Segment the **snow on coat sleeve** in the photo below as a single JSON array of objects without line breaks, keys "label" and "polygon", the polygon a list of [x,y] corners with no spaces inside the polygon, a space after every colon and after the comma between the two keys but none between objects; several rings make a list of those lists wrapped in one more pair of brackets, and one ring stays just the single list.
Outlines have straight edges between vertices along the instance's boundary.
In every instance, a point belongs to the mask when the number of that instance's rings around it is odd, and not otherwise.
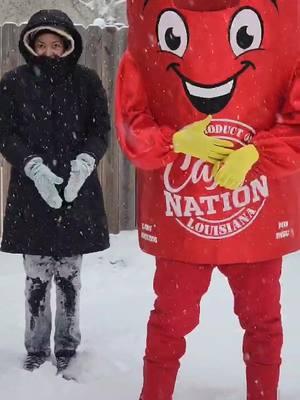
[{"label": "snow on coat sleeve", "polygon": [[129,160],[138,168],[146,170],[150,170],[159,169],[174,160],[178,156],[171,150],[172,138],[174,130],[166,126],[159,126],[153,118],[149,109],[147,99],[146,92],[143,88],[143,82],[137,67],[128,50],[123,57],[120,64],[117,80],[116,91],[116,125],[118,140],[123,151]]},{"label": "snow on coat sleeve", "polygon": [[256,147],[260,156],[259,160],[255,166],[254,171],[265,173],[272,178],[284,177],[300,169],[300,62],[294,74],[282,111],[274,128],[268,131],[260,131],[254,138],[253,143]]},{"label": "snow on coat sleeve", "polygon": [[103,158],[108,146],[108,134],[110,130],[110,117],[108,111],[108,106],[107,97],[101,81],[96,72],[90,69],[90,75],[88,91],[88,104],[89,110],[87,139],[82,150],[82,153],[87,153],[91,155],[95,158],[96,164]]},{"label": "snow on coat sleeve", "polygon": [[3,76],[0,82],[0,152],[7,161],[15,167],[23,171],[24,165],[30,158],[35,156],[25,141],[18,135],[17,118],[15,107],[15,97],[16,95],[13,83],[16,78],[13,74],[13,72],[9,72]]}]

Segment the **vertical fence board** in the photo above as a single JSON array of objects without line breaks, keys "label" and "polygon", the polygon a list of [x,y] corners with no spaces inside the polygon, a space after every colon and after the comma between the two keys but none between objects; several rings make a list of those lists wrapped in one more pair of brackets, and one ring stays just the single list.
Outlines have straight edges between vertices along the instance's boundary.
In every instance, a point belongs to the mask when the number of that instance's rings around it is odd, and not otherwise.
[{"label": "vertical fence board", "polygon": [[[135,222],[136,206],[135,201],[136,195],[135,191],[136,185],[136,176],[134,168],[125,157],[121,151],[119,151],[118,172],[119,180],[119,205],[120,209],[119,214],[119,226],[120,230],[135,229]],[[126,47],[127,39],[127,29],[123,28],[118,30],[117,35],[116,52],[115,59],[117,63],[122,56]],[[117,70],[117,64],[116,67]],[[114,120],[114,114],[113,117]]]},{"label": "vertical fence board", "polygon": [[83,65],[85,64],[86,48],[86,29],[81,25],[77,25],[76,28],[80,34],[82,38],[83,48],[83,50],[80,58],[78,62]]},{"label": "vertical fence board", "polygon": [[116,67],[115,56],[116,39],[117,29],[114,27],[107,27],[103,30],[102,51],[102,73],[101,78],[108,95],[108,99],[109,109],[112,116],[112,127],[109,148],[104,158],[102,165],[102,180],[104,195],[105,205],[108,216],[110,227],[110,231],[113,233],[119,233],[119,213],[120,209],[119,198],[119,188],[118,179],[120,179],[118,172],[119,150],[114,130],[113,115],[113,94],[114,86],[113,84]]},{"label": "vertical fence board", "polygon": [[[109,150],[100,164],[98,172],[103,188],[104,199],[111,233],[117,233],[122,229],[133,229],[135,225],[135,173],[134,169],[121,153],[117,141],[114,128],[114,83],[119,61],[126,46],[127,29],[121,29],[111,26],[102,29],[96,26],[90,26],[86,29],[80,25],[76,27],[82,36],[83,42],[83,52],[78,62],[95,70],[101,78],[107,93],[112,122]],[[19,65],[25,63],[18,50],[18,44],[20,33],[24,26],[19,26],[9,23],[0,27],[0,76]],[[0,199],[1,235],[5,203],[7,196],[10,172],[10,165],[0,156]]]},{"label": "vertical fence board", "polygon": [[86,50],[85,59],[85,65],[90,68],[98,72],[99,76],[101,76],[101,59],[99,59],[98,55],[101,48],[102,31],[99,27],[95,26],[90,26],[85,32],[85,46]]}]

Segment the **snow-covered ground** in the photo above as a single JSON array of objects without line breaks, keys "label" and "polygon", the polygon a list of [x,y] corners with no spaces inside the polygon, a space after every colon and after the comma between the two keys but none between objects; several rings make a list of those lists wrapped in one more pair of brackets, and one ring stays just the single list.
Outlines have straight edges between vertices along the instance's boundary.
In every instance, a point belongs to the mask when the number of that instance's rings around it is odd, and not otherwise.
[{"label": "snow-covered ground", "polygon": [[[145,338],[145,331],[148,314],[153,302],[152,281],[154,270],[154,259],[140,252],[137,242],[137,232],[123,232],[111,238],[111,248],[105,252],[93,254],[85,257],[82,278],[81,318],[82,340],[78,356],[71,369],[78,379],[78,383],[57,377],[55,368],[50,361],[33,373],[22,370],[21,365],[25,353],[23,346],[24,316],[24,276],[21,257],[0,252],[0,399],[11,400],[45,400],[57,398],[61,400],[97,399],[106,400],[137,400],[141,384],[142,362]],[[232,310],[232,296],[223,276],[216,271],[210,290],[203,301],[201,326],[188,337],[188,351],[183,361],[174,399],[189,400],[244,400],[244,368],[241,358],[241,331]],[[300,400],[300,316],[299,312],[300,296],[300,253],[286,257],[282,279],[283,291],[283,310],[285,334],[280,400]],[[55,300],[53,292],[53,306]]]}]

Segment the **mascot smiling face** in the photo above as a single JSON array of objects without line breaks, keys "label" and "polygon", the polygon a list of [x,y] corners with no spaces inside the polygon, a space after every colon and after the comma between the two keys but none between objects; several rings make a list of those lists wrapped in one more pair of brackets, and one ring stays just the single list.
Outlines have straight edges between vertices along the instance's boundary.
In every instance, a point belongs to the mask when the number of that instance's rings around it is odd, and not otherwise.
[{"label": "mascot smiling face", "polygon": [[253,109],[280,90],[281,82],[285,82],[296,53],[293,48],[296,44],[295,36],[297,9],[297,0],[194,0],[131,0],[128,2],[129,34],[128,47],[138,64],[144,79],[150,105],[155,117],[166,123],[172,117],[175,126],[181,126],[195,119],[199,120],[207,114],[217,114],[222,117],[246,120],[249,109]]}]

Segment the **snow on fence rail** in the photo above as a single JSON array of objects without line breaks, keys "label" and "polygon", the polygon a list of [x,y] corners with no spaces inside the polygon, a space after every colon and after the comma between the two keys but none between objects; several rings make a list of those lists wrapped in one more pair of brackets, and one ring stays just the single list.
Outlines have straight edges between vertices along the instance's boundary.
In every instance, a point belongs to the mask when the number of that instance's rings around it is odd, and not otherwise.
[{"label": "snow on fence rail", "polygon": [[[122,154],[119,149],[114,130],[114,120],[113,97],[115,76],[118,64],[126,45],[127,29],[108,26],[103,29],[97,26],[90,26],[86,29],[82,26],[77,26],[83,38],[84,50],[79,62],[97,71],[107,92],[112,122],[112,129],[109,149],[99,166],[99,175],[102,185],[106,209],[111,233],[117,233],[121,230],[131,229],[135,228],[135,174],[134,170]],[[0,27],[0,76],[24,62],[18,50],[18,43],[20,32],[24,26],[8,23]],[[0,201],[1,223],[1,233],[9,180],[9,165],[1,156],[0,181]]]}]

